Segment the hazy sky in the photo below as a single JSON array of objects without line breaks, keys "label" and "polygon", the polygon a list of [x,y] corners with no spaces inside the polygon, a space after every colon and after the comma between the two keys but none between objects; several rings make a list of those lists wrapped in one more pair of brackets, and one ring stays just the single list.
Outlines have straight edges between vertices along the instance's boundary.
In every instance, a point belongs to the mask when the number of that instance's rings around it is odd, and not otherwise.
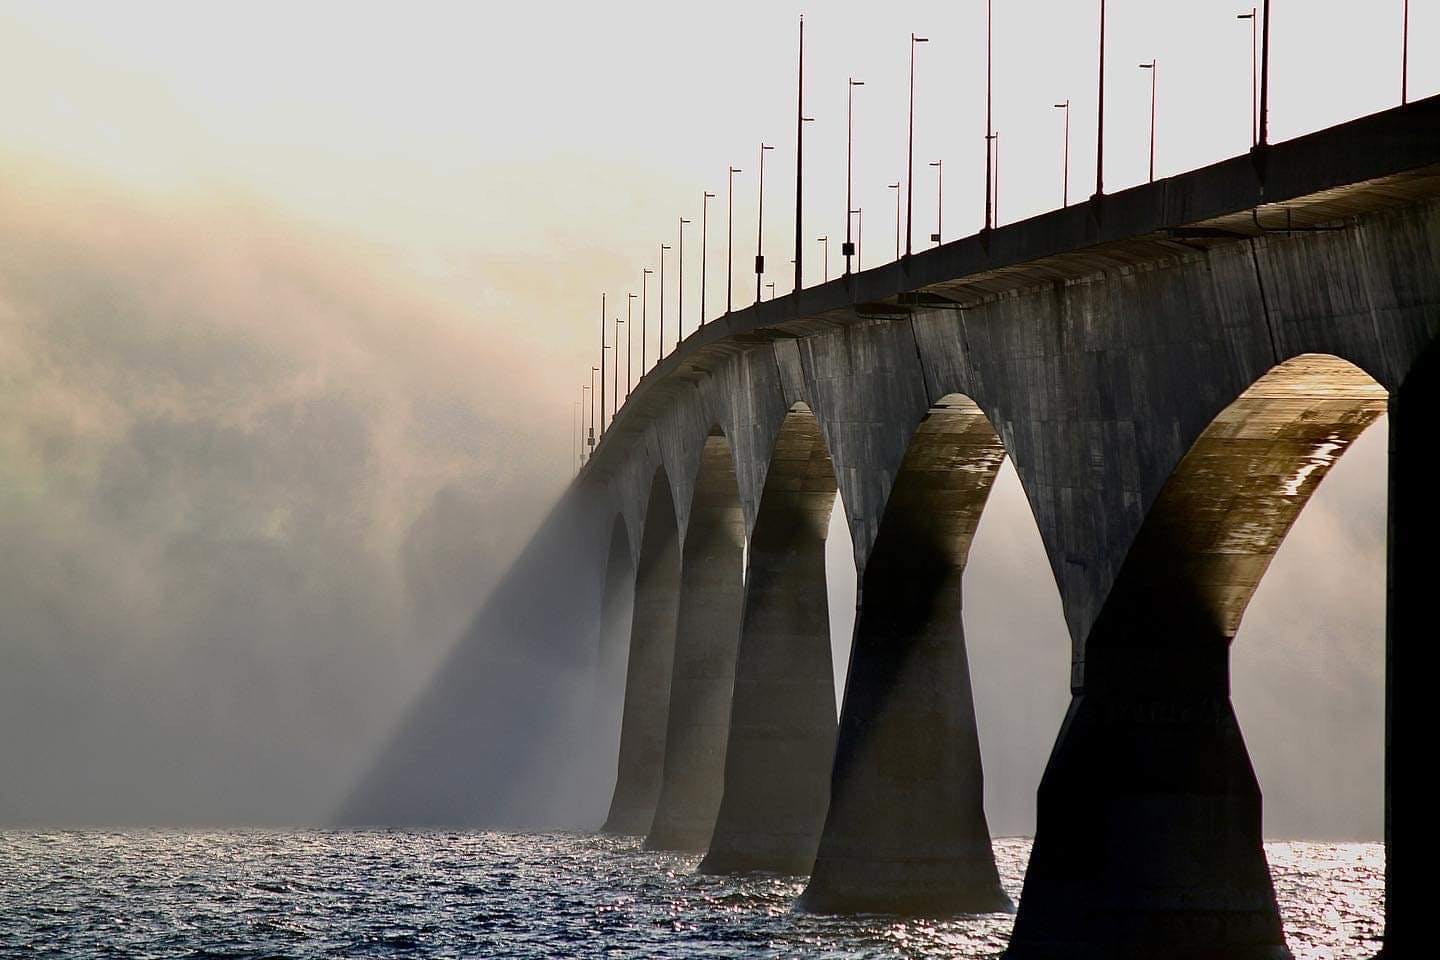
[{"label": "hazy sky", "polygon": [[[600,291],[620,305],[687,215],[686,331],[697,322],[701,191],[712,191],[708,304],[723,304],[725,167],[735,164],[736,300],[751,298],[758,142],[768,141],[766,249],[778,292],[788,289],[793,223],[796,4],[153,3],[0,2],[0,525],[7,547],[0,574],[0,820],[315,820],[325,816],[439,660],[483,590],[568,476],[573,402],[595,353]],[[1236,641],[1236,702],[1271,804],[1287,803],[1283,832],[1374,832],[1379,822],[1378,689],[1383,573],[1383,440],[1377,427],[1347,456],[1283,549]],[[807,5],[806,272],[818,278],[823,233],[837,271],[843,222],[846,76],[857,76],[855,182],[868,264],[894,252],[896,179],[903,181],[908,33],[928,35],[916,69],[915,238],[922,247],[935,217],[934,159],[944,158],[947,238],[979,226],[983,183],[983,4],[968,2]],[[1026,805],[1063,711],[1067,652],[1057,597],[1017,483],[1006,473],[971,557],[969,619],[993,804]],[[1248,147],[1250,33],[1230,3],[1110,0],[1107,186],[1115,190],[1145,177],[1149,83],[1138,62],[1159,60],[1158,175],[1239,153]],[[1066,0],[998,0],[995,13],[995,124],[1000,133],[1000,218],[1009,222],[1059,202],[1062,99],[1072,99],[1071,198],[1087,197],[1093,186],[1096,4]],[[1399,94],[1400,2],[1278,1],[1273,14],[1272,135],[1277,140],[1394,104]],[[1440,2],[1414,0],[1411,12],[1411,97],[1440,90]],[[1000,697],[996,675],[1047,685],[1033,699]],[[1298,788],[1313,772],[1336,786],[1327,797]]]}]

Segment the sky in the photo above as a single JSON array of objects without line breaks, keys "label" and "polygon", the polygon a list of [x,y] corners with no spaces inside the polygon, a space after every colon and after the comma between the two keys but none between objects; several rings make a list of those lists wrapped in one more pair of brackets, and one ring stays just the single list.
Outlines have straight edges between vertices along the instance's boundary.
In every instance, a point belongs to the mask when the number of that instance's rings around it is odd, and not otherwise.
[{"label": "sky", "polygon": [[[597,351],[602,291],[613,322],[686,216],[685,332],[699,322],[699,249],[706,249],[709,314],[725,301],[726,169],[733,164],[736,303],[752,299],[759,143],[767,141],[764,245],[776,293],[788,291],[793,239],[796,26],[806,14],[804,250],[807,283],[838,264],[844,216],[846,77],[855,77],[853,182],[867,266],[894,254],[897,181],[908,184],[904,128],[911,31],[930,39],[916,49],[913,235],[918,247],[935,227],[935,160],[943,159],[946,239],[980,226],[984,171],[984,9],[982,3],[485,4],[0,2],[0,525],[7,547],[0,575],[0,822],[321,822],[354,782],[573,470],[575,405]],[[1291,835],[1377,835],[1383,487],[1383,428],[1372,428],[1321,489],[1266,578],[1236,644],[1236,704],[1270,802],[1266,829]],[[1065,635],[1053,583],[1013,472],[1002,476],[971,558],[968,615],[992,801],[1007,832],[1021,832],[1064,705]],[[1146,177],[1150,78],[1137,64],[1157,60],[1156,174],[1162,177],[1242,152],[1249,146],[1250,33],[1230,4],[1113,0],[1108,4],[1106,187],[1114,191]],[[1059,204],[1064,117],[1051,104],[1071,99],[1070,198],[1087,197],[1094,185],[1096,9],[1072,0],[1000,0],[994,10],[994,106],[1002,224]],[[1395,104],[1399,96],[1400,3],[1278,2],[1273,12],[1271,131],[1276,141]],[[1416,0],[1411,9],[1411,97],[1440,92],[1440,2]],[[1034,698],[1004,698],[998,676],[1034,684]],[[669,252],[666,295],[673,324],[676,262]],[[1303,787],[1312,774],[1335,786],[1329,799]],[[702,192],[715,193],[701,238]]]}]

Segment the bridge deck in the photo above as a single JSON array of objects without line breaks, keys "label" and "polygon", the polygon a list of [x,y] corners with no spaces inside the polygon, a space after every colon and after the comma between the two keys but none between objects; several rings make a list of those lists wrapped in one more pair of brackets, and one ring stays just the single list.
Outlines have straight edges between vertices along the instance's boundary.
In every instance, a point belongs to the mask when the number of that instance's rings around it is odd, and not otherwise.
[{"label": "bridge deck", "polygon": [[715,318],[688,336],[674,352],[643,376],[581,472],[581,478],[606,476],[623,449],[665,405],[670,391],[708,372],[718,360],[760,341],[804,335],[829,325],[874,317],[906,317],[914,307],[967,306],[1032,288],[1196,254],[1210,248],[1289,229],[1309,229],[1389,207],[1412,205],[1440,194],[1440,95],[1358,119],[1189,172],[1089,200],[980,233]]}]

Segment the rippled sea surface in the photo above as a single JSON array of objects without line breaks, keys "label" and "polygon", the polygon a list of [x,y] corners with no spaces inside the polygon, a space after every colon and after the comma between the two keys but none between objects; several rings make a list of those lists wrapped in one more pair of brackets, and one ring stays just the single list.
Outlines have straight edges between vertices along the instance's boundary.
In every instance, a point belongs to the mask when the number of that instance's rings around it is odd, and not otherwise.
[{"label": "rippled sea surface", "polygon": [[[1004,948],[1012,918],[1006,914],[905,922],[880,917],[828,918],[793,913],[790,906],[803,885],[795,878],[715,878],[695,874],[696,858],[644,852],[634,840],[563,834],[364,832],[0,833],[0,957],[311,957],[992,957]],[[1377,844],[1271,843],[1267,847],[1292,950],[1303,959],[1371,957],[1380,944],[1384,850]],[[1029,845],[1026,839],[999,839],[994,846],[1005,886],[1017,902]]]}]

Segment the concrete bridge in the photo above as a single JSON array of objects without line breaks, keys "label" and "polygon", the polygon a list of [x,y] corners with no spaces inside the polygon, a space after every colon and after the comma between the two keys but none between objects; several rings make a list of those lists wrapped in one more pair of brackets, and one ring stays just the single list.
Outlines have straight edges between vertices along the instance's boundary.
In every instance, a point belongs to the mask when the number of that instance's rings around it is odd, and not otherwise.
[{"label": "concrete bridge", "polygon": [[[1390,437],[1386,738],[1386,956],[1427,956],[1426,894],[1437,831],[1423,785],[1436,724],[1426,704],[1437,657],[1431,607],[1440,512],[1429,463],[1440,409],[1440,98],[1431,98],[1155,183],[1081,203],[724,316],[703,326],[641,381],[599,443],[566,502],[595,562],[525,561],[577,587],[576,630],[592,645],[594,610],[603,604],[602,651],[575,649],[626,691],[607,830],[645,836],[648,847],[705,852],[702,871],[772,870],[809,876],[803,908],[933,914],[1009,909],[991,853],[961,608],[961,583],[972,536],[1003,457],[1011,458],[1037,520],[1072,639],[1071,702],[1039,789],[1037,833],[1007,957],[1288,957],[1261,836],[1261,794],[1229,699],[1228,652],[1248,602],[1287,531],[1330,467],[1366,426],[1387,411]],[[861,590],[840,722],[835,721],[824,564],[826,525],[838,491],[851,534]],[[513,610],[492,622],[523,645],[525,616]]]}]

